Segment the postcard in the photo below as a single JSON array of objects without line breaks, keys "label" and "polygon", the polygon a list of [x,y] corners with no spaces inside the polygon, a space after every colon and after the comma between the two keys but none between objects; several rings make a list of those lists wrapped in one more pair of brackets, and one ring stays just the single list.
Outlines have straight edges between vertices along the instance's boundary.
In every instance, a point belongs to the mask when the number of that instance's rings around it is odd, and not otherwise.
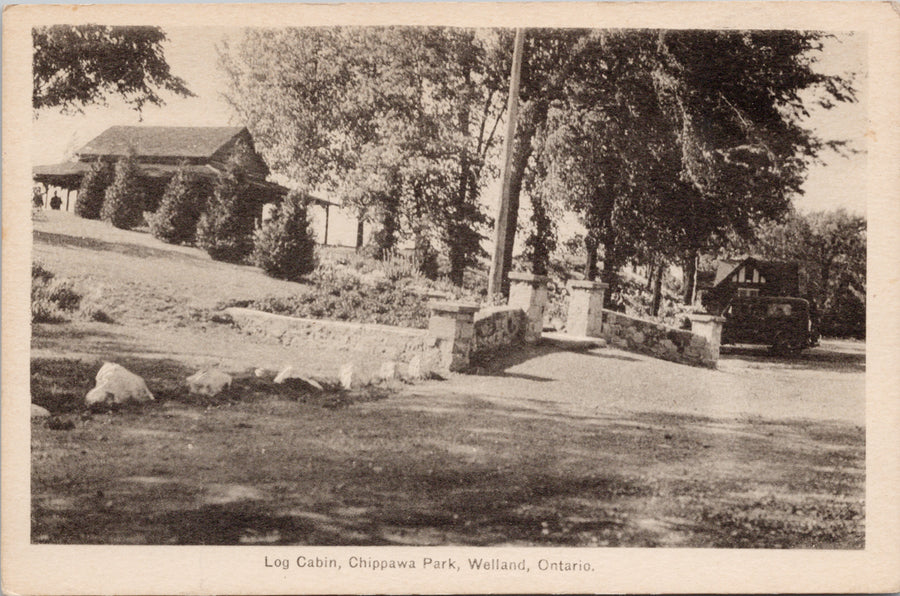
[{"label": "postcard", "polygon": [[871,592],[900,591],[898,326],[900,18],[895,4],[870,2],[439,3],[18,5],[6,8],[3,22],[2,571],[3,591],[16,594],[641,593]]}]

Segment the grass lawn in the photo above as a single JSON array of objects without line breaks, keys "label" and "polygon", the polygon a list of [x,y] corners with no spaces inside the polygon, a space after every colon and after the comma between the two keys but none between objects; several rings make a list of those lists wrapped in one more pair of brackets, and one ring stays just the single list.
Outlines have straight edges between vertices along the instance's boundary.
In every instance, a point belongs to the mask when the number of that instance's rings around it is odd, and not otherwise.
[{"label": "grass lawn", "polygon": [[[805,415],[822,382],[855,398],[862,372],[856,358],[831,368],[778,369],[782,384],[759,384],[754,380],[771,372],[767,362],[725,366],[723,371],[705,371],[612,351],[599,356],[558,354],[542,347],[481,376],[370,391],[310,393],[291,388],[278,390],[251,375],[252,367],[292,359],[322,377],[341,361],[341,352],[313,347],[293,349],[210,322],[201,313],[221,301],[304,291],[306,286],[271,280],[255,269],[214,263],[197,250],[160,244],[145,234],[123,232],[61,213],[35,225],[35,255],[49,270],[94,290],[115,323],[74,322],[33,326],[32,397],[55,415],[51,424],[37,418],[32,424],[32,541],[43,543],[217,544],[410,544],[862,548],[864,544],[865,432],[854,419],[828,420]],[[101,362],[114,359],[145,378],[157,401],[112,412],[90,412],[81,403]],[[709,399],[728,399],[730,382],[755,399],[789,386],[787,393],[770,397],[796,409],[793,418],[674,412],[663,398],[714,392]],[[237,376],[234,391],[214,399],[193,399],[181,390],[181,380],[201,366],[217,365]],[[645,401],[643,408],[614,411],[603,404]],[[570,379],[576,370],[601,370],[602,379]]]}]

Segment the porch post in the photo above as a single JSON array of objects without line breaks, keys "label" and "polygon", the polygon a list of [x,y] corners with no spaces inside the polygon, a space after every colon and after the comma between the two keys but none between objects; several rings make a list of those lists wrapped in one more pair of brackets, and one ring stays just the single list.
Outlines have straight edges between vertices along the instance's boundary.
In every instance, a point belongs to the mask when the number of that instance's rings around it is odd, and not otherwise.
[{"label": "porch post", "polygon": [[330,205],[326,203],[325,206],[325,225],[324,234],[323,245],[328,246],[329,217]]}]

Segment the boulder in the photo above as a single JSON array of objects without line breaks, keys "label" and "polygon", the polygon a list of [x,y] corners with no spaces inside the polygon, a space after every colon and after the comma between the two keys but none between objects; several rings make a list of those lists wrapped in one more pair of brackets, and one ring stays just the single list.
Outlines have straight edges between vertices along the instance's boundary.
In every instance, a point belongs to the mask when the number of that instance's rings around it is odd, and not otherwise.
[{"label": "boulder", "polygon": [[427,372],[423,364],[423,359],[419,354],[412,357],[409,363],[407,371],[408,378],[415,380],[416,379],[421,379],[425,377]]},{"label": "boulder", "polygon": [[187,378],[186,382],[191,393],[202,395],[211,396],[217,395],[227,388],[230,388],[232,383],[232,377],[224,372],[213,370],[201,370]]},{"label": "boulder", "polygon": [[31,418],[43,418],[51,416],[48,410],[36,404],[31,403]]},{"label": "boulder", "polygon": [[349,390],[352,388],[354,380],[354,365],[351,363],[347,363],[340,368],[339,379],[342,389]]},{"label": "boulder", "polygon": [[396,378],[398,373],[397,366],[397,362],[390,360],[382,363],[379,373],[379,378],[383,380],[392,380]]},{"label": "boulder", "polygon": [[278,384],[282,384],[290,380],[293,382],[308,386],[319,391],[323,390],[321,384],[314,380],[305,376],[292,366],[287,366],[274,378],[274,383]]},{"label": "boulder", "polygon": [[135,401],[140,402],[149,401],[154,399],[145,382],[141,377],[129,371],[120,365],[106,361],[100,369],[96,377],[96,385],[86,396],[85,400],[88,405],[104,403],[111,403],[118,404]]}]

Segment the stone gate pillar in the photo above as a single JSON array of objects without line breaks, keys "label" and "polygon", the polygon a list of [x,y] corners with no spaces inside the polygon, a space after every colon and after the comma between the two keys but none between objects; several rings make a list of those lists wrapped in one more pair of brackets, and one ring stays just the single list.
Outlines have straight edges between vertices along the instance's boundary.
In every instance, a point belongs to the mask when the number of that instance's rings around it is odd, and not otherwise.
[{"label": "stone gate pillar", "polygon": [[706,346],[707,352],[702,359],[704,364],[708,366],[715,366],[719,357],[722,329],[725,318],[718,316],[706,314],[694,314],[689,316],[691,323],[691,332],[696,335],[703,337],[707,340]]},{"label": "stone gate pillar", "polygon": [[602,312],[604,297],[608,284],[585,280],[570,280],[567,284],[567,289],[569,293],[569,306],[566,324],[566,333],[570,335],[592,337],[602,337]]},{"label": "stone gate pillar", "polygon": [[550,279],[546,276],[520,272],[509,272],[510,290],[508,302],[509,307],[522,309],[526,313],[528,322],[525,333],[525,341],[531,343],[539,341],[542,333],[544,315],[548,301],[548,295],[547,284]]},{"label": "stone gate pillar", "polygon": [[458,302],[444,301],[431,301],[428,305],[431,311],[429,322],[428,333],[435,341],[441,355],[441,367],[447,370],[454,371],[465,370],[469,365],[470,357],[474,343],[474,314],[479,309],[478,305]]}]

